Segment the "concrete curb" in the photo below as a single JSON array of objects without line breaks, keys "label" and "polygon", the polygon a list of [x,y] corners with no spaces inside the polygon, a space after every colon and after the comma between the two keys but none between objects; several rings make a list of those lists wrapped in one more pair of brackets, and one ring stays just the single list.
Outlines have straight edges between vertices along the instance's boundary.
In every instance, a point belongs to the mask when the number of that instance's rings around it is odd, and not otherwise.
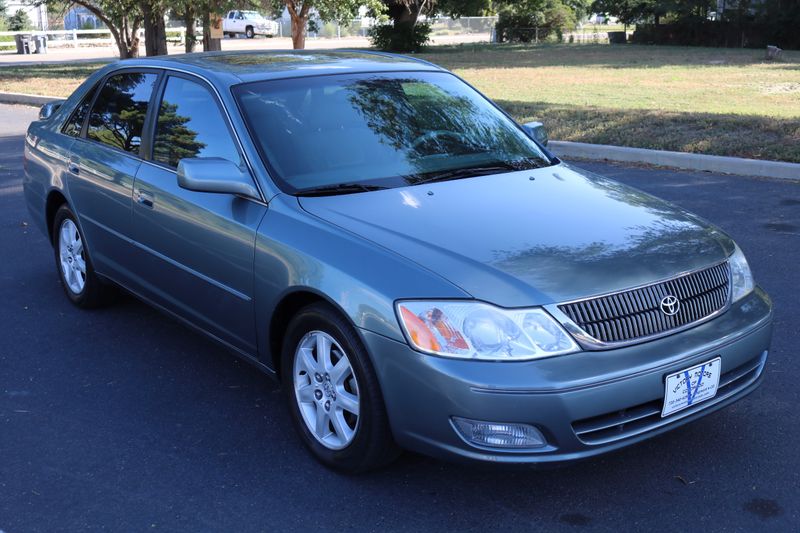
[{"label": "concrete curb", "polygon": [[54,100],[65,99],[61,97],[34,95],[20,93],[0,92],[0,103],[7,104],[16,104],[34,106],[40,106]]},{"label": "concrete curb", "polygon": [[557,156],[567,158],[573,157],[585,159],[643,163],[666,167],[740,175],[795,180],[800,180],[800,164],[771,161],[688,153],[602,145],[562,141],[550,141],[548,148]]}]

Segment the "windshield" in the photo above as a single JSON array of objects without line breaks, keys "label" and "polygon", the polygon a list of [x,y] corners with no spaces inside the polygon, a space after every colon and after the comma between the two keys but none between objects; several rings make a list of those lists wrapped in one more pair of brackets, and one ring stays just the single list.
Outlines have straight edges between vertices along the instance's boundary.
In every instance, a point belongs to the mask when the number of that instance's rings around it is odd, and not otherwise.
[{"label": "windshield", "polygon": [[477,92],[451,74],[440,72],[401,72],[322,76],[256,82],[235,87],[234,92],[251,133],[269,169],[281,188],[293,194],[316,190],[355,192],[503,172],[536,168],[552,164],[543,151],[514,123]]},{"label": "windshield", "polygon": [[247,19],[256,20],[265,20],[265,16],[264,18],[260,13],[253,11],[241,11],[242,15]]}]

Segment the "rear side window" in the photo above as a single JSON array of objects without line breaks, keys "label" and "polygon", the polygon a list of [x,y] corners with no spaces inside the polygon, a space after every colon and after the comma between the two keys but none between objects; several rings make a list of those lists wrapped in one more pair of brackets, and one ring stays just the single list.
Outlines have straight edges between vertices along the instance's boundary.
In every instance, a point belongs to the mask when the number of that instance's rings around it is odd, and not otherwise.
[{"label": "rear side window", "polygon": [[109,145],[127,152],[138,153],[141,143],[141,138],[148,105],[157,77],[154,73],[128,73],[111,76],[102,87],[90,115],[87,130],[87,138]]},{"label": "rear side window", "polygon": [[64,125],[61,132],[70,136],[76,137],[80,136],[83,124],[88,111],[97,89],[97,85],[95,84],[85,96],[78,106],[75,109],[69,119]]},{"label": "rear side window", "polygon": [[178,77],[169,77],[165,87],[158,115],[155,135],[153,141],[153,159],[170,167],[177,167],[179,161],[184,158],[211,157],[223,158],[237,164],[241,163],[238,151],[226,123],[213,95],[202,84]]}]

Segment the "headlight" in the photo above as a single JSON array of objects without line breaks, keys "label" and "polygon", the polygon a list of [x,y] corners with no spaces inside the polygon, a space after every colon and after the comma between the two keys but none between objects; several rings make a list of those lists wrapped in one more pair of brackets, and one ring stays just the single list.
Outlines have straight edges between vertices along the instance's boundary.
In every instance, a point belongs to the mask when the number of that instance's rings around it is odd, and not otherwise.
[{"label": "headlight", "polygon": [[732,295],[732,299],[734,302],[742,298],[751,292],[754,288],[754,280],[746,258],[740,249],[737,244],[733,253],[728,260],[731,271]]},{"label": "headlight", "polygon": [[398,317],[410,344],[417,350],[431,354],[456,358],[500,361],[532,359],[570,353],[579,350],[577,344],[547,312],[539,308],[505,310],[480,302],[456,301],[401,301],[396,304]]}]

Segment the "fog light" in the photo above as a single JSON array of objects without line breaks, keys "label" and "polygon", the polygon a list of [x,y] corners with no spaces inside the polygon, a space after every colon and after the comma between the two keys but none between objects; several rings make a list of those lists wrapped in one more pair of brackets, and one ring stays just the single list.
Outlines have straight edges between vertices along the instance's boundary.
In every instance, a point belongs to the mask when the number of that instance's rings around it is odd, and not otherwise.
[{"label": "fog light", "polygon": [[545,439],[541,432],[533,426],[525,424],[489,422],[472,420],[458,417],[452,417],[453,423],[459,434],[469,443],[481,446],[500,448],[540,448],[546,445]]}]

